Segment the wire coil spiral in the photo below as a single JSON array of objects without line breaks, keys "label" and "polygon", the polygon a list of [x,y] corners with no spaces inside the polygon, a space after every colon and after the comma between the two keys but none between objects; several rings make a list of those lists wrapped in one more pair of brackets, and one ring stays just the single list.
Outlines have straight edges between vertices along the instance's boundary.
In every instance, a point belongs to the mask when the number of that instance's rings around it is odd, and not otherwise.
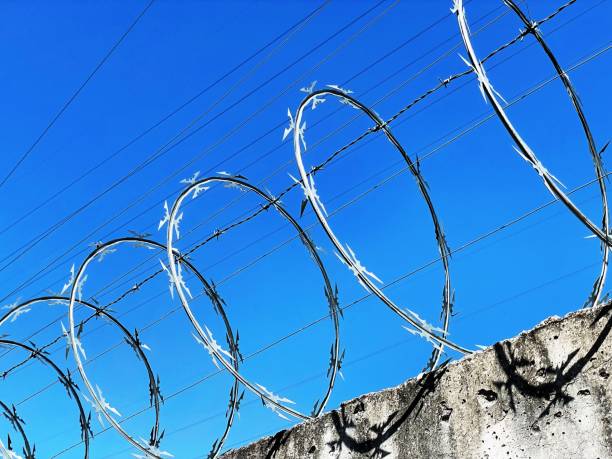
[{"label": "wire coil spiral", "polygon": [[[336,86],[315,90],[313,85],[294,113],[289,111],[290,125],[285,131],[285,137],[292,133],[292,142],[299,178],[275,197],[238,175],[212,176],[200,179],[194,176],[167,210],[159,227],[167,224],[164,244],[145,237],[125,237],[98,244],[74,272],[61,295],[37,297],[14,305],[0,318],[0,326],[13,321],[36,305],[62,304],[67,306],[69,327],[63,335],[42,347],[1,337],[0,346],[29,352],[27,359],[4,372],[4,378],[31,359],[52,368],[77,408],[85,459],[89,457],[91,435],[91,413],[87,416],[81,399],[86,398],[93,406],[128,443],[148,458],[163,459],[170,454],[160,449],[164,432],[160,427],[160,415],[163,402],[159,379],[148,359],[137,331],[131,332],[108,308],[137,290],[152,278],[165,272],[198,339],[215,363],[219,362],[232,377],[225,428],[211,448],[208,458],[218,457],[226,441],[246,390],[252,392],[269,408],[281,416],[286,414],[300,420],[319,417],[329,402],[344,355],[341,349],[340,322],[342,315],[337,288],[329,276],[315,244],[308,233],[282,205],[279,199],[298,186],[304,193],[302,209],[309,204],[320,226],[335,249],[340,260],[354,275],[361,285],[409,325],[411,331],[430,342],[434,350],[424,370],[431,371],[439,365],[445,347],[467,355],[473,351],[448,338],[453,302],[450,268],[451,251],[418,161],[412,160],[407,151],[394,135],[390,126],[400,115],[435,92],[463,76],[475,74],[483,96],[516,146],[516,151],[539,175],[552,196],[560,201],[601,243],[602,258],[600,272],[585,303],[585,307],[596,305],[601,300],[608,269],[609,250],[612,246],[605,179],[607,175],[601,160],[602,149],[598,149],[576,91],[567,74],[544,39],[539,27],[576,1],[571,0],[541,21],[531,21],[513,0],[503,0],[504,4],[526,27],[513,39],[480,60],[474,48],[462,0],[455,0],[452,8],[466,53],[467,70],[451,76],[417,98],[386,121],[346,90]],[[206,244],[270,209],[274,210],[294,229],[321,275],[329,315],[332,319],[333,337],[327,374],[327,386],[309,415],[289,406],[290,401],[243,376],[240,366],[243,360],[239,347],[239,340],[226,311],[226,304],[214,283],[206,279],[189,259],[189,255]],[[443,270],[441,327],[435,327],[420,319],[416,312],[401,307],[387,296],[377,284],[379,279],[364,267],[348,244],[340,240],[331,227],[324,204],[316,189],[314,177],[343,152],[366,137],[377,132],[382,133],[399,154],[410,172],[427,207]],[[533,37],[547,57],[564,87],[581,125],[593,165],[601,199],[601,225],[592,222],[561,188],[557,179],[547,170],[510,120],[498,94],[489,80],[484,64],[490,57],[528,36]],[[139,441],[121,425],[99,387],[90,380],[85,367],[82,345],[79,339],[85,325],[93,319],[103,319],[118,329],[145,369],[150,405],[155,412],[148,442]],[[196,198],[214,184],[228,185],[254,195],[263,202],[255,212],[217,231],[182,254],[174,246],[179,236],[179,223],[183,216],[182,207],[186,200]],[[81,290],[89,264],[121,246],[143,247],[165,255],[166,265],[160,258],[161,268],[105,307],[81,299]],[[302,158],[305,148],[305,110],[328,98],[349,106],[374,123],[370,129],[307,171]],[[225,350],[214,338],[206,325],[198,320],[190,307],[191,293],[184,280],[183,270],[189,272],[200,283],[214,310],[223,322],[229,350]],[[47,354],[46,348],[62,339],[66,339],[87,395],[75,384],[70,371],[64,372]],[[0,410],[22,440],[24,458],[34,458],[36,448],[27,437],[24,424],[15,407],[0,401]],[[76,307],[92,311],[87,318],[77,323],[75,316]],[[7,448],[0,441],[0,448],[13,452],[10,437]]]}]

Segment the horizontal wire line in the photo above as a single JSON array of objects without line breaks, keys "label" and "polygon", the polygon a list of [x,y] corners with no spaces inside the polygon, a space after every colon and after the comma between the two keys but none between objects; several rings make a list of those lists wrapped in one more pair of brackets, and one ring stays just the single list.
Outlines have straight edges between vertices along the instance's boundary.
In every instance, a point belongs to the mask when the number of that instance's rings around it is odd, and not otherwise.
[{"label": "horizontal wire line", "polygon": [[8,173],[0,182],[0,190],[33,151],[69,107],[98,72],[110,58],[115,51],[129,35],[138,23],[147,12],[153,4],[155,0],[150,0],[139,14],[127,29],[113,45],[96,66],[50,121],[40,134],[30,146],[20,157]]}]

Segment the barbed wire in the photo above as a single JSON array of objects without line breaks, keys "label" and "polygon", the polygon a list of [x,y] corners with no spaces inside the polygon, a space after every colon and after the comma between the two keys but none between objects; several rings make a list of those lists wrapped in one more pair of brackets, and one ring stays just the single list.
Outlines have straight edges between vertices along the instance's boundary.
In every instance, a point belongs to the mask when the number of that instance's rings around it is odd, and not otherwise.
[{"label": "barbed wire", "polygon": [[[322,228],[336,249],[338,258],[350,269],[364,288],[390,308],[413,328],[407,329],[431,342],[434,350],[427,367],[430,371],[436,367],[445,346],[463,353],[470,353],[468,349],[447,339],[452,306],[452,294],[448,261],[452,253],[448,245],[420,168],[419,158],[414,163],[388,126],[410,108],[456,79],[473,72],[478,79],[483,95],[493,106],[495,113],[518,146],[517,150],[536,170],[555,199],[561,201],[602,243],[602,267],[586,305],[599,304],[607,272],[608,248],[612,243],[608,226],[608,210],[604,178],[608,176],[601,164],[601,154],[605,148],[598,150],[572,84],[537,29],[576,1],[571,0],[541,21],[530,21],[512,0],[503,0],[509,9],[517,14],[526,27],[516,38],[498,48],[482,60],[478,60],[472,45],[462,1],[456,0],[453,8],[470,62],[468,70],[447,78],[402,109],[386,121],[367,106],[351,95],[351,91],[332,85],[327,89],[315,90],[313,85],[293,116],[289,110],[290,125],[285,131],[284,138],[293,131],[293,145],[300,177],[276,197],[247,182],[245,178],[238,175],[214,176],[197,180],[197,173],[169,208],[166,204],[164,217],[159,226],[166,224],[166,245],[140,237],[118,238],[98,245],[73,273],[64,291],[70,288],[70,298],[58,296],[37,298],[13,307],[0,321],[0,325],[23,314],[27,307],[39,302],[68,301],[69,330],[64,332],[79,372],[91,397],[95,410],[106,418],[114,429],[147,457],[162,459],[170,454],[159,447],[164,433],[158,434],[159,403],[162,399],[159,387],[159,377],[155,378],[143,352],[137,329],[133,336],[121,323],[106,312],[108,306],[100,307],[81,301],[82,289],[87,277],[86,268],[95,259],[99,260],[118,246],[124,244],[149,246],[166,251],[168,265],[148,276],[140,285],[165,272],[169,275],[171,295],[176,291],[182,306],[197,334],[196,340],[204,346],[215,364],[219,362],[234,378],[224,434],[213,444],[209,457],[217,456],[228,434],[242,397],[238,395],[240,384],[260,398],[265,405],[282,416],[282,412],[301,420],[320,415],[329,399],[343,358],[339,346],[339,318],[343,309],[339,305],[337,287],[333,287],[314,243],[305,231],[280,203],[280,198],[297,186],[301,187],[305,196],[300,212],[309,204]],[[327,301],[334,327],[334,339],[328,372],[328,388],[321,402],[317,401],[310,416],[288,406],[292,402],[245,378],[239,371],[238,362],[243,360],[238,347],[238,334],[235,339],[220,296],[214,283],[208,283],[187,257],[208,242],[251,220],[271,207],[275,208],[295,229],[323,276]],[[414,178],[428,208],[444,272],[442,327],[438,328],[424,321],[413,311],[400,308],[382,292],[389,285],[377,286],[373,281],[382,282],[358,260],[354,250],[339,240],[329,225],[327,211],[315,187],[314,176],[344,152],[371,134],[380,131],[396,147]],[[557,185],[557,179],[547,171],[511,123],[498,99],[499,95],[490,84],[483,66],[485,61],[530,34],[534,36],[551,61],[569,96],[583,128],[594,164],[602,202],[602,230],[592,223]],[[89,380],[83,364],[84,351],[79,340],[84,324],[95,316],[103,316],[126,334],[126,342],[137,352],[147,368],[152,406],[156,408],[156,420],[148,443],[138,441],[126,431],[112,415],[115,411]],[[194,199],[207,190],[213,182],[254,193],[266,202],[255,212],[215,232],[183,254],[173,247],[174,240],[180,237],[179,224],[183,217],[181,206],[188,198]],[[310,106],[314,109],[327,96],[359,110],[374,122],[374,126],[312,168],[307,172],[302,160],[302,147],[306,150],[304,110]],[[182,273],[183,265],[201,283],[216,312],[222,316],[226,326],[227,351],[216,341],[207,327],[201,325],[191,310],[188,297],[193,298]],[[42,348],[7,339],[0,339],[0,345],[20,348],[30,352],[29,360],[36,359],[53,368],[79,408],[82,440],[88,458],[91,414],[86,418],[70,373],[64,374],[46,355],[46,349],[59,341],[55,340]],[[77,324],[74,315],[76,303],[94,310],[94,314]],[[116,304],[140,287],[126,291],[109,304]],[[5,376],[22,366],[18,364],[9,369]]]},{"label": "barbed wire", "polygon": [[[252,210],[253,213],[249,216],[230,225],[226,228],[217,231],[199,243],[186,253],[186,256],[190,254],[212,240],[218,238],[217,233],[231,229],[244,223],[257,216],[266,209],[257,208]],[[335,152],[325,161],[315,169],[322,170],[328,164],[335,160],[337,156],[362,140],[365,136],[359,136],[359,137]],[[159,269],[141,282],[126,291],[110,304],[114,304],[124,298],[131,293],[139,289],[134,287],[140,287],[150,280],[163,272],[163,270]],[[278,195],[279,200],[296,187],[297,183],[293,183]],[[376,105],[392,95],[400,89],[396,88],[378,100],[372,105]],[[484,29],[504,15],[503,14],[498,16],[481,28],[476,33]],[[280,170],[279,168],[262,181],[261,185]],[[357,119],[356,117],[344,125],[345,126]],[[44,291],[53,288],[50,284]],[[189,231],[190,235],[197,227]],[[366,135],[369,135],[372,131],[368,130]],[[227,206],[220,211],[226,210]],[[290,161],[284,164],[289,165]],[[399,87],[401,88],[406,82]],[[98,296],[99,292],[94,295]],[[414,105],[413,101],[410,105]],[[430,95],[433,92],[429,91]],[[336,113],[339,109],[333,112]],[[154,258],[153,256],[149,260]]]},{"label": "barbed wire", "polygon": [[581,61],[584,62],[585,62],[585,60]]},{"label": "barbed wire", "polygon": [[59,380],[66,390],[68,395],[75,403],[79,412],[79,428],[81,432],[82,443],[84,446],[84,458],[89,459],[89,450],[90,438],[92,434],[91,427],[91,412],[86,416],[78,391],[78,386],[74,381],[70,372],[64,373],[51,359],[46,356],[46,351],[38,349],[35,344],[31,342],[28,344],[3,338],[0,338],[0,347],[14,347],[29,352],[32,358],[38,360],[45,365],[53,369],[58,376]]},{"label": "barbed wire", "polygon": [[[124,336],[124,340],[134,351],[137,357],[143,364],[147,373],[149,393],[150,406],[154,408],[154,423],[151,429],[150,438],[151,443],[158,441],[160,408],[163,398],[161,394],[159,376],[156,376],[144,351],[148,346],[141,342],[137,329],[132,333],[117,319],[109,311],[109,307],[101,308],[86,301],[78,300],[79,305],[94,311],[91,315],[77,325],[77,330],[66,330],[62,322],[62,334],[43,346],[37,347],[38,352],[46,354],[48,349],[62,339],[67,340],[66,353],[67,359],[71,343],[75,343],[81,356],[86,357],[81,338],[85,325],[92,319],[102,318],[107,320],[121,331]],[[68,305],[71,298],[58,296],[48,296],[29,300],[11,307],[0,319],[0,327],[7,322],[16,320],[21,314],[30,312],[32,307],[39,304],[57,305],[62,303]],[[37,355],[32,353],[28,358],[14,365],[2,372],[0,376],[4,379],[17,369],[21,367],[29,360],[34,359]],[[102,398],[102,392],[97,385],[98,396]]]},{"label": "barbed wire", "polygon": [[[0,410],[2,411],[2,415],[7,419],[13,428],[21,438],[23,443],[22,451],[25,459],[34,459],[35,449],[35,445],[30,445],[30,443],[24,428],[24,420],[18,415],[16,407],[13,405],[10,407],[0,400]],[[0,439],[0,452],[3,456],[3,458],[14,459],[17,455],[13,449],[10,434],[7,434],[7,445],[5,446]]]}]

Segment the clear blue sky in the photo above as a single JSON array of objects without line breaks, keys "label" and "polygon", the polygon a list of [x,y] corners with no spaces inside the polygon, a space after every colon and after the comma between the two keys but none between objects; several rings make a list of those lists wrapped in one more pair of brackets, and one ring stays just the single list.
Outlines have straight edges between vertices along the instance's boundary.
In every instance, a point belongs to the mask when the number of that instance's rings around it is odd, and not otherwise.
[{"label": "clear blue sky", "polygon": [[[5,304],[61,289],[74,262],[78,266],[96,241],[129,235],[128,230],[153,232],[153,238],[164,243],[164,233],[155,231],[164,206],[192,173],[239,172],[277,194],[292,182],[287,173],[297,175],[291,143],[281,141],[288,106],[294,112],[304,94],[298,90],[317,79],[317,88],[339,83],[386,119],[440,80],[467,68],[458,55],[464,55],[450,1],[392,2],[332,1],[298,31],[283,37],[137,141],[131,141],[313,11],[320,2],[174,2],[158,0],[153,5],[2,188],[0,226],[0,279]],[[470,348],[510,337],[550,316],[575,310],[584,303],[599,269],[599,245],[573,216],[556,204],[452,256],[451,273],[456,300],[450,338]],[[493,118],[446,143],[490,113],[472,76],[460,79],[402,115],[391,127],[411,156],[431,154],[420,163],[452,250],[551,200],[533,169],[518,156],[501,124]],[[145,6],[145,2],[10,2],[1,3],[1,177],[5,176]],[[225,282],[220,281],[295,236],[279,216],[269,212],[194,253],[193,261],[207,277],[218,282],[233,328],[239,330],[242,354],[247,355],[326,314],[322,280],[300,243],[294,240]],[[402,167],[399,156],[382,137],[371,136],[317,177],[318,191],[330,212],[384,182],[330,219],[334,227],[368,269],[387,283],[437,258],[430,219],[412,178],[405,173],[385,181]],[[403,330],[400,320],[371,297],[346,310],[340,336],[346,352],[344,367],[328,408],[365,392],[395,385],[420,372],[429,355],[429,345]],[[166,397],[216,371],[205,350],[198,346],[177,299],[171,300],[165,275],[112,308],[129,329],[140,328]],[[547,168],[570,190],[595,178],[586,142],[562,84],[556,79],[507,111]],[[307,414],[324,390],[332,333],[327,319],[244,363],[246,377],[296,402],[296,407]],[[180,458],[203,457],[222,430],[231,378],[219,374],[167,400],[160,420],[167,433],[161,447]],[[93,359],[122,339],[118,331],[95,322],[82,342],[89,353],[88,375],[124,417],[148,406],[148,390],[143,368],[126,345]],[[610,1],[579,0],[543,27],[544,36],[566,69],[610,44]],[[46,458],[79,441],[77,412],[58,384],[17,406],[40,456]],[[493,86],[509,101],[554,75],[554,69],[530,36],[486,63]],[[314,165],[371,126],[363,116],[344,127],[357,112],[330,99],[306,115],[307,166]],[[186,207],[179,248],[187,248],[259,203],[253,196],[219,186]],[[126,246],[90,268],[84,294],[105,303],[160,266],[152,251]],[[610,54],[605,52],[569,74],[579,93],[598,146],[610,140]],[[470,1],[466,7],[471,24],[476,49],[481,57],[516,36],[522,24],[497,1]],[[439,322],[443,276],[438,262],[388,289],[390,297],[434,323]],[[226,445],[234,447],[288,425],[248,393]],[[310,231],[345,306],[366,293],[337,258],[326,236],[314,225]],[[3,381],[2,402],[17,404],[56,379],[51,371],[34,363]],[[22,339],[66,313],[62,306],[39,306],[1,331]],[[113,431],[98,435],[92,442],[92,458],[126,457],[127,444]],[[205,297],[192,305],[220,343],[224,343],[222,324]],[[596,185],[571,195],[594,221],[601,220]],[[561,4],[546,0],[520,3],[534,20],[544,18]],[[149,411],[124,424],[135,437],[148,438],[152,417]],[[193,134],[124,181],[127,175],[179,135]],[[57,321],[33,339],[39,346],[58,335],[61,328]],[[74,368],[61,342],[50,355],[64,368]],[[298,217],[301,198],[299,190],[282,200],[288,210]],[[2,371],[26,355],[14,352],[0,358]],[[64,192],[58,192],[104,160],[102,164]],[[307,228],[315,222],[308,209],[300,221]],[[54,230],[27,251],[23,250],[50,228]],[[83,457],[77,447],[59,457]],[[1,420],[3,438],[11,427]],[[93,431],[102,429],[94,415]],[[238,197],[236,205],[217,213]],[[63,220],[96,197],[86,208]],[[201,289],[190,279],[192,292]]]}]

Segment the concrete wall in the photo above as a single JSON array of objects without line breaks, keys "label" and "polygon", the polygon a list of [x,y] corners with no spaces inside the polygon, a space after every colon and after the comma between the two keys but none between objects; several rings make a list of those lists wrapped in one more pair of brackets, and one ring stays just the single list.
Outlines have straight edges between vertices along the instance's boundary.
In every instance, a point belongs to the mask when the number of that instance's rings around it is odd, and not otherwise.
[{"label": "concrete wall", "polygon": [[532,330],[451,364],[435,373],[409,380],[398,387],[366,395],[343,404],[340,409],[224,455],[225,459],[254,458],[472,458],[612,458],[612,336],[608,336],[612,327],[611,306],[605,306],[573,313],[564,318],[550,318]]}]

